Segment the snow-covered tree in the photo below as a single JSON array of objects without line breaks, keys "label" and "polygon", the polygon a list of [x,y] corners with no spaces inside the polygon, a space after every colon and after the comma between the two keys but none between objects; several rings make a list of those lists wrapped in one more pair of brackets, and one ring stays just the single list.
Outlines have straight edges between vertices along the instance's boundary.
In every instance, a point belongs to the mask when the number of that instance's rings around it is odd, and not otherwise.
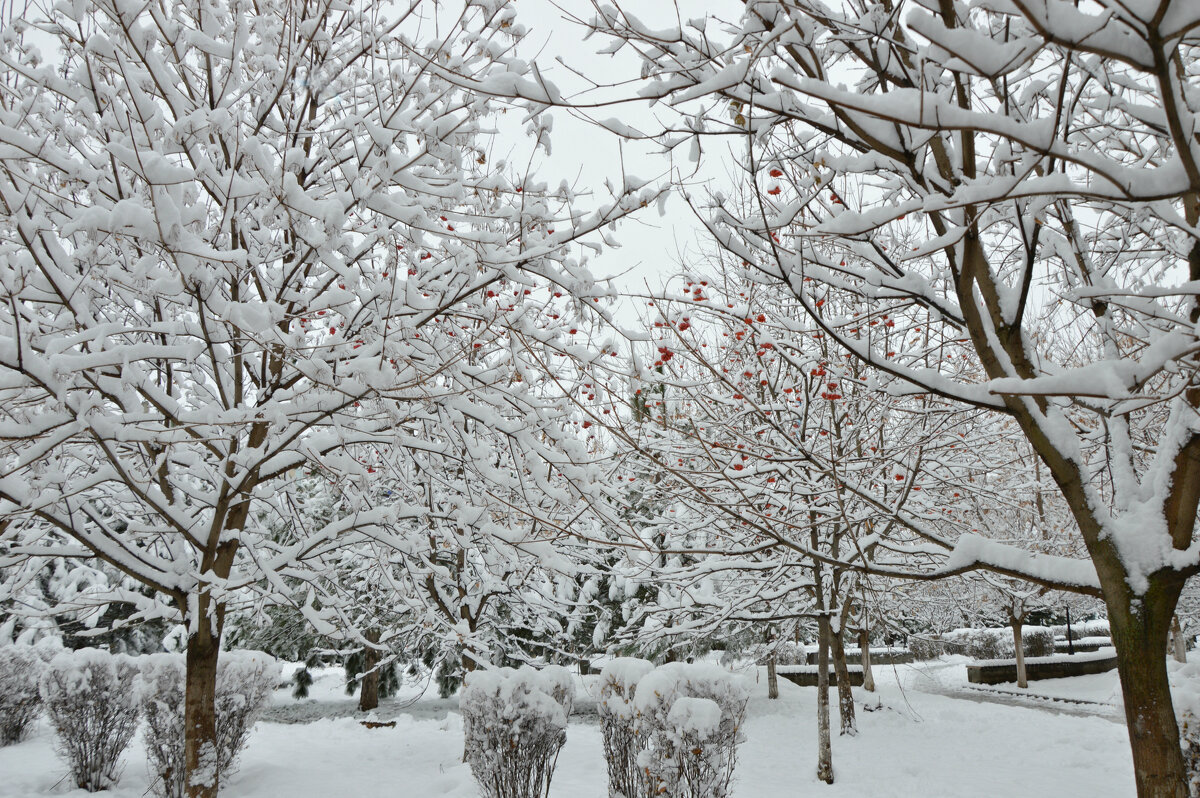
[{"label": "snow-covered tree", "polygon": [[[543,313],[556,294],[571,293],[587,313],[602,294],[568,244],[653,198],[648,192],[619,193],[612,204],[586,217],[570,209],[571,193],[510,172],[481,134],[495,105],[444,79],[450,73],[507,87],[520,82],[529,65],[511,54],[523,31],[507,1],[467,3],[457,17],[437,19],[438,3],[344,4],[329,0],[148,4],[92,0],[32,7],[0,32],[0,357],[3,516],[14,555],[93,556],[150,589],[158,606],[186,624],[188,795],[215,796],[217,779],[202,767],[213,751],[215,668],[227,609],[236,600],[293,601],[322,632],[339,615],[334,592],[317,601],[337,550],[352,543],[387,538],[400,522],[425,517],[430,508],[410,493],[380,498],[372,484],[377,461],[430,452],[474,466],[491,458],[490,437],[475,447],[469,420],[491,426],[514,457],[552,452],[571,424],[523,381],[516,341],[547,348],[568,346],[566,320]],[[314,524],[299,505],[302,482],[313,475],[327,479],[341,496],[335,515]],[[536,104],[526,108],[534,141],[545,135]],[[424,426],[442,422],[441,437],[424,438]],[[309,582],[298,601],[296,579]]]},{"label": "snow-covered tree", "polygon": [[[642,25],[631,6],[601,6],[592,26],[613,38],[610,52],[628,41],[645,61],[640,97],[675,104],[684,115],[664,140],[675,147],[707,134],[744,135],[741,163],[759,198],[753,213],[740,215],[717,198],[707,216],[721,246],[801,301],[838,350],[895,377],[892,391],[922,393],[1008,417],[1020,428],[1069,507],[1090,560],[1069,562],[972,537],[960,538],[951,563],[1008,568],[1038,582],[1103,593],[1112,627],[1140,798],[1181,797],[1188,791],[1164,663],[1170,623],[1183,585],[1198,569],[1195,531],[1200,489],[1200,400],[1195,361],[1200,270],[1200,143],[1195,136],[1200,8],[1188,0],[1139,3],[1057,0],[957,3],[785,0],[748,0],[740,21],[695,20],[675,29]],[[902,345],[892,346],[870,322],[885,313],[896,319]],[[973,364],[965,373],[943,355],[948,342],[960,343]],[[804,234],[777,242],[770,234],[783,225],[799,226]],[[836,298],[837,314],[821,314],[818,303]]]}]

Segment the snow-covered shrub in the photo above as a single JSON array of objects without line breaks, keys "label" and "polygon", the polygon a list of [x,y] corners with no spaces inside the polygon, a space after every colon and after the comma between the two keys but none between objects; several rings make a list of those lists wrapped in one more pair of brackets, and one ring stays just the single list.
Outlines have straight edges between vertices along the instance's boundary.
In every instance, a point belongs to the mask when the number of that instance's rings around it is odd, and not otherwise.
[{"label": "snow-covered shrub", "polygon": [[518,669],[504,668],[470,673],[460,697],[465,739],[465,756],[484,798],[542,798],[547,794],[559,752],[566,739],[567,716],[574,698],[573,683],[552,670],[547,676],[529,666]]},{"label": "snow-covered shrub", "polygon": [[773,644],[758,660],[758,665],[766,665],[768,660],[773,656],[777,666],[792,665],[802,665],[806,663],[807,648],[802,644],[791,641],[783,641]]},{"label": "snow-covered shrub", "polygon": [[[964,654],[974,659],[983,660],[1011,659],[1015,657],[1015,651],[1011,628],[1007,627],[982,628],[981,629],[969,628],[953,630],[942,637],[945,652]],[[1054,652],[1054,634],[1051,628],[1026,626],[1022,632],[1024,654],[1028,657],[1051,656]]]},{"label": "snow-covered shrub", "polygon": [[155,654],[140,658],[140,681],[139,692],[142,714],[147,724],[143,735],[152,779],[151,790],[162,798],[178,798],[184,794],[185,781],[184,732],[185,658],[178,654]]},{"label": "snow-covered shrub", "polygon": [[743,738],[741,731],[748,695],[745,686],[721,667],[705,663],[671,663],[655,669],[637,682],[633,705],[638,715],[639,732],[647,736],[638,764],[643,768],[650,795],[666,798],[724,798],[728,796],[736,758],[737,745]]},{"label": "snow-covered shrub", "polygon": [[569,670],[561,665],[547,665],[536,671],[539,679],[543,685],[542,689],[547,690],[553,699],[563,707],[565,715],[569,717],[572,713],[575,694],[574,689],[574,681]]},{"label": "snow-covered shrub", "polygon": [[946,653],[946,641],[939,635],[924,634],[910,636],[907,643],[909,649],[915,661],[924,661],[935,659]]},{"label": "snow-covered shrub", "polygon": [[[157,654],[141,658],[141,704],[146,723],[145,739],[148,763],[154,778],[152,788],[160,798],[182,798],[185,787],[184,705],[186,684],[186,659],[180,654]],[[221,780],[232,771],[235,762],[279,677],[279,669],[274,659],[260,652],[221,652],[218,665],[215,701],[217,748],[217,776]]]},{"label": "snow-covered shrub", "polygon": [[39,681],[45,666],[43,660],[32,646],[16,644],[0,647],[0,746],[10,745],[23,739],[31,723],[41,712],[42,702],[39,690]]},{"label": "snow-covered shrub", "polygon": [[644,772],[637,761],[647,735],[639,733],[638,718],[633,703],[638,681],[655,668],[648,660],[634,658],[616,658],[608,663],[601,672],[599,697],[597,709],[600,716],[608,774],[608,798],[642,798],[648,794]]},{"label": "snow-covered shrub", "polygon": [[217,685],[215,699],[218,766],[219,775],[223,777],[233,771],[238,756],[245,745],[253,727],[265,710],[274,686],[280,677],[280,667],[273,657],[259,651],[227,651],[221,653],[217,673]]},{"label": "snow-covered shrub", "polygon": [[[1106,619],[1095,619],[1084,621],[1079,621],[1072,624],[1070,630],[1072,640],[1078,641],[1086,637],[1110,637],[1110,625]],[[1049,627],[1055,636],[1066,639],[1068,627],[1064,624]]]},{"label": "snow-covered shrub", "polygon": [[958,653],[963,653],[976,660],[993,660],[1014,657],[1011,631],[1005,628],[988,628],[984,629],[956,629],[945,636],[953,645],[949,649]]},{"label": "snow-covered shrub", "polygon": [[1055,637],[1051,629],[1044,627],[1024,627],[1022,634],[1024,652],[1026,657],[1037,657],[1052,656],[1055,652]]},{"label": "snow-covered shrub", "polygon": [[1181,744],[1188,780],[1189,798],[1200,798],[1200,719],[1189,710],[1184,710],[1180,724]]},{"label": "snow-covered shrub", "polygon": [[40,687],[48,716],[57,734],[57,752],[68,762],[75,785],[90,792],[105,789],[117,782],[119,759],[136,729],[138,720],[138,704],[135,686],[137,667],[133,659],[124,655],[113,655],[98,649],[89,648],[59,654],[51,660],[41,678]]},{"label": "snow-covered shrub", "polygon": [[307,698],[309,695],[309,689],[314,681],[313,677],[307,665],[302,665],[293,672],[290,681],[290,685],[292,688],[292,697],[298,700]]},{"label": "snow-covered shrub", "polygon": [[1180,744],[1185,763],[1190,798],[1200,798],[1200,663],[1190,662],[1182,665],[1170,674],[1172,697],[1180,732]]}]

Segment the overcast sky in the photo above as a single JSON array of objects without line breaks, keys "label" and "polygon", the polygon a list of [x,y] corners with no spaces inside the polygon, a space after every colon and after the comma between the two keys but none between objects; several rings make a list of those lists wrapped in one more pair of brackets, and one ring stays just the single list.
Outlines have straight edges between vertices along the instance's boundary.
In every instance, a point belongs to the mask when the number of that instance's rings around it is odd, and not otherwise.
[{"label": "overcast sky", "polygon": [[[535,58],[544,71],[565,93],[581,91],[587,85],[567,67],[604,81],[638,76],[640,64],[627,50],[615,56],[595,54],[610,41],[596,36],[584,41],[585,29],[563,18],[569,13],[587,19],[595,13],[590,0],[520,0],[517,21],[531,30],[522,47],[524,57]],[[555,110],[552,155],[544,159],[538,174],[553,185],[563,178],[580,187],[594,186],[602,199],[606,179],[620,186],[621,169],[644,180],[654,177],[666,178],[673,164],[653,144],[628,142],[562,110]],[[680,270],[682,260],[696,251],[696,240],[703,233],[693,213],[677,195],[668,201],[664,218],[652,207],[618,229],[616,237],[623,247],[608,251],[591,263],[596,277],[623,274],[617,284],[624,290],[642,292],[647,284],[656,289],[665,277]],[[737,20],[741,4],[735,0],[682,0],[678,14],[685,19],[713,15],[725,20]],[[669,0],[638,0],[626,6],[651,26],[665,28],[677,25],[676,3]],[[654,113],[646,103],[627,103],[594,113],[597,118],[617,117],[624,123],[650,133],[656,128]],[[706,152],[706,163],[699,179],[724,181],[725,167],[716,152]],[[679,167],[686,171],[692,170],[684,147]],[[623,322],[633,321],[633,311],[626,307],[620,315]],[[631,94],[636,88],[607,93]]]}]

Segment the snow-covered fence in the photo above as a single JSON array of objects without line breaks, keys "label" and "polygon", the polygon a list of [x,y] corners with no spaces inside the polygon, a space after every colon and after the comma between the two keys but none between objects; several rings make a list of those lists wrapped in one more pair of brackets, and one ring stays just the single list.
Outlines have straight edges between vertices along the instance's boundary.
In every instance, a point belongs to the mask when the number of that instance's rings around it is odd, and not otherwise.
[{"label": "snow-covered fence", "polygon": [[648,660],[633,658],[618,658],[609,662],[601,672],[599,697],[597,708],[601,721],[608,776],[608,798],[642,798],[648,794],[644,772],[637,761],[647,737],[638,728],[638,716],[633,703],[638,681],[655,668]]},{"label": "snow-covered fence", "polygon": [[[140,700],[146,723],[145,739],[148,763],[154,780],[152,788],[160,798],[182,798],[185,792],[184,708],[186,669],[184,656],[175,654],[157,654],[141,658]],[[234,651],[222,653],[218,668],[215,701],[218,781],[231,772],[254,724],[264,711],[271,692],[279,678],[280,669],[273,658],[260,652]]]},{"label": "snow-covered fence", "polygon": [[33,647],[19,644],[0,647],[0,746],[10,745],[23,739],[31,723],[41,712],[42,702],[39,690],[39,681],[45,667],[44,661]]},{"label": "snow-covered fence", "polygon": [[638,732],[647,736],[638,762],[644,770],[650,795],[666,798],[724,798],[728,795],[736,760],[737,745],[744,737],[741,731],[748,695],[745,686],[724,669],[710,664],[671,663],[657,668],[637,681],[633,706],[638,716]]},{"label": "snow-covered fence", "polygon": [[567,718],[574,699],[573,683],[562,668],[548,668],[544,671],[523,667],[516,670],[507,668],[469,673],[460,700],[465,738],[465,756],[484,798],[543,798],[547,794],[559,752],[566,739]]},{"label": "snow-covered fence", "polygon": [[41,678],[40,689],[47,713],[57,734],[57,751],[68,762],[75,785],[88,791],[103,790],[115,784],[119,776],[118,762],[136,729],[139,715],[135,683],[137,666],[132,658],[91,648],[58,654],[51,660]]}]

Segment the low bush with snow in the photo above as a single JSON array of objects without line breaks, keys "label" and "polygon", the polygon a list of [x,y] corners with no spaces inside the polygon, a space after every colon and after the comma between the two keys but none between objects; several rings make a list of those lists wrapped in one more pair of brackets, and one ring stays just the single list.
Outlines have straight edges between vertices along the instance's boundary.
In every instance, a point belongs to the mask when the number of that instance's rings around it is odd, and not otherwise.
[{"label": "low bush with snow", "polygon": [[[977,629],[973,628],[957,629],[944,634],[914,635],[910,637],[908,646],[915,660],[930,660],[947,653],[963,654],[977,660],[994,660],[1014,658],[1015,650],[1011,629],[1007,627]],[[1027,626],[1022,629],[1022,640],[1025,657],[1049,657],[1054,654],[1054,634],[1052,628]]]},{"label": "low bush with snow", "polygon": [[227,651],[221,653],[217,673],[217,686],[215,700],[219,773],[223,776],[232,772],[255,724],[266,709],[275,684],[280,680],[281,668],[273,657],[258,651]]},{"label": "low bush with snow", "polygon": [[761,665],[766,665],[769,659],[773,656],[777,666],[804,664],[807,656],[807,649],[803,644],[791,641],[781,641],[773,645],[757,662]]},{"label": "low bush with snow", "polygon": [[563,709],[566,716],[570,716],[573,709],[575,693],[574,688],[574,681],[569,670],[561,665],[547,665],[536,671],[539,679],[543,686],[542,689],[547,690],[551,696]]},{"label": "low bush with snow", "polygon": [[1023,631],[1023,647],[1026,655],[1030,657],[1041,657],[1052,656],[1055,652],[1055,636],[1050,629],[1043,627],[1025,627]]},{"label": "low bush with snow", "polygon": [[0,647],[0,746],[8,745],[21,741],[42,709],[42,702],[39,690],[39,682],[45,665],[37,650],[30,646],[17,644]]},{"label": "low bush with snow", "polygon": [[138,667],[130,657],[91,648],[57,654],[47,665],[40,682],[40,691],[49,719],[57,734],[56,749],[69,765],[75,785],[88,791],[103,790],[117,783],[120,757],[136,729],[139,715],[135,683]]},{"label": "low bush with snow", "polygon": [[648,660],[633,658],[617,658],[607,663],[600,676],[600,687],[597,708],[601,721],[605,757],[607,764],[609,798],[641,798],[648,794],[644,772],[638,761],[647,735],[639,733],[638,717],[633,704],[637,682],[655,668]]},{"label": "low bush with snow", "polygon": [[941,635],[933,634],[910,635],[907,645],[913,656],[914,660],[923,661],[935,659],[946,653],[946,641]]},{"label": "low bush with snow", "polygon": [[1200,662],[1189,662],[1175,669],[1171,674],[1172,697],[1180,732],[1180,743],[1185,763],[1190,798],[1200,798]]},{"label": "low bush with snow", "polygon": [[[1110,626],[1108,621],[1104,619],[1094,619],[1085,621],[1075,622],[1070,627],[1071,640],[1078,641],[1082,638],[1091,637],[1097,637],[1110,638]],[[1055,637],[1066,638],[1069,628],[1064,624],[1049,627]]]},{"label": "low bush with snow", "polygon": [[1180,725],[1181,739],[1181,746],[1186,768],[1189,798],[1200,798],[1200,719],[1190,711],[1185,711]]},{"label": "low bush with snow", "polygon": [[[148,763],[153,777],[152,790],[161,798],[181,798],[185,793],[184,705],[186,681],[185,656],[177,654],[156,654],[140,658],[141,671],[140,692],[142,711],[146,721],[145,739]],[[233,651],[221,653],[218,665],[215,701],[217,745],[217,771],[218,781],[230,773],[254,725],[266,707],[269,696],[280,676],[280,669],[273,658],[260,652]]]},{"label": "low bush with snow", "polygon": [[465,756],[484,798],[543,798],[547,795],[559,752],[565,742],[567,719],[574,700],[573,683],[564,669],[551,667],[542,672],[527,666],[516,670],[507,668],[469,673],[460,698],[465,738]]},{"label": "low bush with snow", "polygon": [[178,654],[154,654],[140,658],[140,703],[146,725],[143,737],[146,748],[148,766],[152,775],[151,788],[155,794],[164,798],[177,798],[184,794],[184,710],[185,658]]},{"label": "low bush with snow", "polygon": [[736,761],[737,744],[743,739],[742,728],[748,696],[747,688],[726,670],[711,664],[670,663],[655,669],[637,682],[634,703],[640,733],[647,736],[638,763],[644,771],[649,794],[666,798],[727,798]]}]

